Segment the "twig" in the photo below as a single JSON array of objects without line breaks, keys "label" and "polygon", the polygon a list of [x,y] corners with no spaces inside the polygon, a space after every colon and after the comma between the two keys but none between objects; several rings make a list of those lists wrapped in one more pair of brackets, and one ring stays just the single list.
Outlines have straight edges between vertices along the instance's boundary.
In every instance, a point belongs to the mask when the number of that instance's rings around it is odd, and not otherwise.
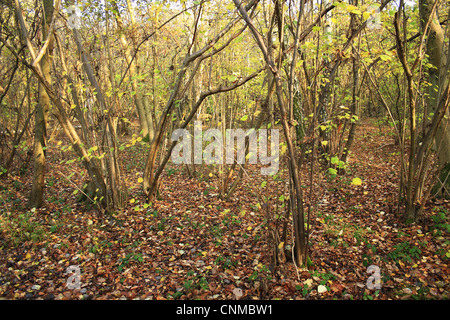
[{"label": "twig", "polygon": [[70,183],[75,186],[75,188],[88,198],[91,202],[98,205],[98,203],[88,196],[83,190],[79,188],[77,184],[76,184],[68,178],[68,177],[58,170],[55,171],[58,173],[65,179]]}]

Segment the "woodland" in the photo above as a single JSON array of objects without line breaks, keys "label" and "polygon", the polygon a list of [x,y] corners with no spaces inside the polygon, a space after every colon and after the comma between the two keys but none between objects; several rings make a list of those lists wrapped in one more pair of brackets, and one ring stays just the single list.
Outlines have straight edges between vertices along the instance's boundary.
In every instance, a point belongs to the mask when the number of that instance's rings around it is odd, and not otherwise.
[{"label": "woodland", "polygon": [[[450,296],[450,127],[450,3],[446,0],[154,0],[0,0],[0,300],[447,300]],[[232,140],[231,161],[195,161],[194,150],[214,150],[214,155],[225,154],[229,129],[246,133],[240,144]],[[261,143],[263,137],[270,141],[266,155],[275,155],[277,171],[265,175]],[[259,132],[258,149],[253,150],[250,132]],[[180,141],[172,137],[180,128],[189,134]],[[209,128],[222,133],[219,138],[206,134]],[[174,155],[182,154],[187,163],[174,162]]]}]

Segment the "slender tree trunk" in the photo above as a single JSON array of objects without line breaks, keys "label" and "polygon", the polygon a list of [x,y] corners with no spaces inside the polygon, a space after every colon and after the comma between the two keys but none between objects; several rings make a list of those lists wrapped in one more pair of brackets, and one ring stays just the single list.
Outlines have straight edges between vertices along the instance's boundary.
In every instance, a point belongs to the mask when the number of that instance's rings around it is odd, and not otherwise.
[{"label": "slender tree trunk", "polygon": [[[30,206],[38,208],[42,206],[45,183],[46,147],[46,139],[48,118],[51,102],[42,84],[39,84],[39,102],[37,106],[35,118],[35,137],[33,154],[34,160],[33,180],[30,199]],[[48,83],[51,83],[51,77],[50,72],[52,63],[53,45],[53,37],[49,36],[50,43],[40,62],[43,75]],[[53,0],[44,0],[44,19],[42,19],[42,36],[43,42],[47,38],[51,21],[53,16]]]},{"label": "slender tree trunk", "polygon": [[[415,172],[416,152],[417,148],[416,141],[417,137],[416,118],[416,104],[413,86],[413,75],[407,61],[405,42],[401,39],[400,32],[400,9],[395,14],[395,18],[394,23],[396,40],[398,49],[397,54],[403,68],[406,78],[407,84],[409,117],[410,141],[409,160],[407,174],[406,197],[406,208],[404,214],[404,219],[414,221],[416,220],[417,207],[416,200],[414,196],[415,176]],[[398,8],[402,8],[403,4],[403,0],[401,0]]]},{"label": "slender tree trunk", "polygon": [[[304,265],[306,262],[306,238],[307,240],[304,221],[303,199],[296,153],[291,135],[291,125],[288,120],[288,114],[283,97],[283,90],[279,71],[265,44],[244,7],[241,4],[239,0],[232,0],[241,14],[253,35],[257,44],[260,49],[269,68],[274,76],[277,99],[279,109],[283,128],[289,153],[289,166],[292,208],[294,232],[295,244],[295,262],[299,265]],[[301,23],[299,18],[297,23]]]},{"label": "slender tree trunk", "polygon": [[[149,122],[142,94],[138,84],[138,62],[136,58],[130,63],[132,57],[129,44],[125,37],[125,35],[122,31],[120,38],[120,40],[125,51],[125,57],[127,64],[130,64],[129,73],[132,89],[134,96],[134,100],[139,119],[141,129],[143,137],[147,137],[149,133]],[[119,13],[119,11],[116,1],[111,2],[113,7],[116,20],[118,28],[123,31],[124,27],[122,19]],[[134,11],[129,0],[127,0],[127,6],[130,16],[132,32],[136,32],[135,25]]]},{"label": "slender tree trunk", "polygon": [[[354,47],[352,48],[353,60],[352,70],[353,72],[352,100],[352,102],[350,109],[351,115],[352,116],[351,121],[348,137],[343,152],[341,161],[346,162],[349,152],[351,146],[354,140],[356,129],[357,121],[352,117],[357,114],[357,107],[358,101],[357,92],[357,88],[359,81],[359,61],[358,63],[359,58],[357,55],[357,49]],[[353,34],[356,31],[355,14],[351,14],[351,30]],[[358,0],[354,0],[354,5],[357,6],[358,4]]]},{"label": "slender tree trunk", "polygon": [[[325,67],[324,76],[329,80],[321,85],[321,92],[319,98],[319,110],[318,114],[319,124],[326,124],[328,121],[329,115],[328,115],[330,99],[330,90],[331,84],[337,72],[340,62],[340,60],[336,61],[336,62],[332,69],[332,64],[330,60],[330,54],[326,53],[324,57],[324,61]],[[327,50],[330,50],[332,27],[331,17],[331,13],[329,11],[324,18],[325,30],[324,28],[325,36],[325,42]],[[323,145],[321,142],[329,140],[329,134],[327,130],[320,130],[320,135],[319,148],[323,149],[324,153],[329,153],[330,147],[330,143]],[[323,0],[322,3],[326,9],[329,5],[331,0]]]}]

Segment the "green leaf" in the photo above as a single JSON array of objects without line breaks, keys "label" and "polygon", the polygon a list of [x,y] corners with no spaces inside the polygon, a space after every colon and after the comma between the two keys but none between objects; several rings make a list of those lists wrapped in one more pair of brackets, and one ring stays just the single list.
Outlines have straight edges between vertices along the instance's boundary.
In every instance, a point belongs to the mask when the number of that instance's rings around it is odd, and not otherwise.
[{"label": "green leaf", "polygon": [[261,188],[264,188],[266,186],[267,182],[268,181],[263,181],[261,184]]},{"label": "green leaf", "polygon": [[337,164],[339,162],[339,158],[336,156],[335,156],[331,158],[331,164]]},{"label": "green leaf", "polygon": [[246,121],[248,119],[248,115],[244,115],[244,116],[240,118],[240,121]]},{"label": "green leaf", "polygon": [[328,170],[329,174],[333,175],[337,175],[337,170],[333,168],[329,168]]}]

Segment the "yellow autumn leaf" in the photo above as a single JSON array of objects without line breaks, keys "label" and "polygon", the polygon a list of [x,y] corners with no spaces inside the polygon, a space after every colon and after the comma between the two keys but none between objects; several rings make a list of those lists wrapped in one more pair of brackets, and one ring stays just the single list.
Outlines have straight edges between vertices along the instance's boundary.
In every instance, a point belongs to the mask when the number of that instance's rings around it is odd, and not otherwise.
[{"label": "yellow autumn leaf", "polygon": [[352,12],[357,9],[357,7],[353,5],[348,5],[346,8],[346,9],[348,12]]},{"label": "yellow autumn leaf", "polygon": [[365,21],[370,18],[371,14],[370,13],[366,11],[366,12],[363,13],[363,20]]},{"label": "yellow autumn leaf", "polygon": [[226,9],[229,11],[231,11],[235,9],[236,8],[234,4],[231,2],[230,3],[226,5]]},{"label": "yellow autumn leaf", "polygon": [[353,179],[351,183],[353,185],[360,185],[362,184],[362,180],[360,178],[357,177],[353,178]]},{"label": "yellow autumn leaf", "polygon": [[278,244],[278,249],[282,250],[281,249],[283,248],[284,244],[284,242],[280,242],[279,246]]},{"label": "yellow autumn leaf", "polygon": [[138,178],[138,183],[142,183],[143,182],[143,178]]},{"label": "yellow autumn leaf", "polygon": [[285,146],[284,144],[281,149],[281,155],[284,155],[285,151],[286,153],[287,148],[286,144]]}]

